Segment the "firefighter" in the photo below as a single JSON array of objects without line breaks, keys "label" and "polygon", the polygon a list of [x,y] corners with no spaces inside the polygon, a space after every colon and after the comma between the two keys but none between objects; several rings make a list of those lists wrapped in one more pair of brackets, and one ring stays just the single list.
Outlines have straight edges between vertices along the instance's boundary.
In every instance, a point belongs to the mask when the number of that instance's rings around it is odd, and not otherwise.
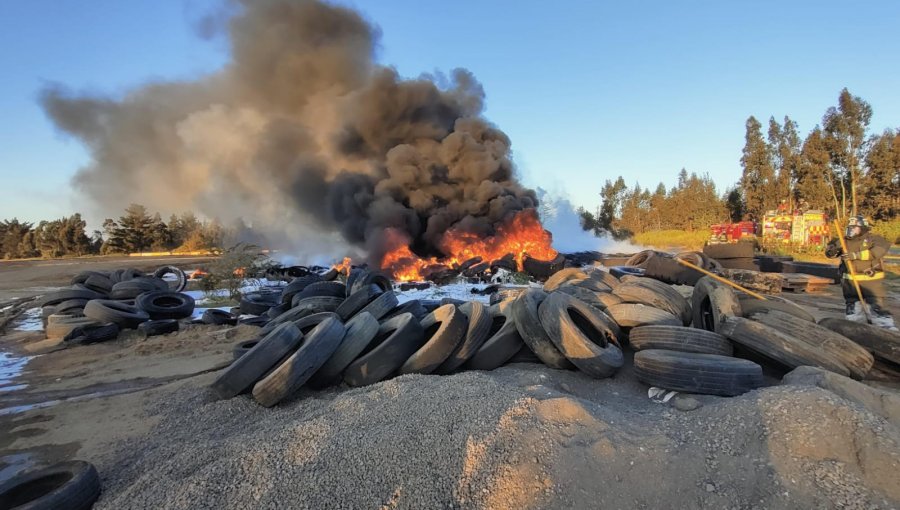
[{"label": "firefighter", "polygon": [[[885,276],[883,260],[891,245],[885,238],[870,232],[869,224],[864,217],[857,215],[849,218],[845,236],[848,253],[843,253],[839,239],[833,239],[829,244],[825,253],[828,258],[841,258],[842,290],[846,305],[846,319],[865,323],[865,316],[852,280],[858,281],[864,299],[869,307],[873,325],[888,329],[897,330],[893,318],[885,306],[886,291],[883,282]],[[853,264],[855,279],[850,273],[847,264]]]}]

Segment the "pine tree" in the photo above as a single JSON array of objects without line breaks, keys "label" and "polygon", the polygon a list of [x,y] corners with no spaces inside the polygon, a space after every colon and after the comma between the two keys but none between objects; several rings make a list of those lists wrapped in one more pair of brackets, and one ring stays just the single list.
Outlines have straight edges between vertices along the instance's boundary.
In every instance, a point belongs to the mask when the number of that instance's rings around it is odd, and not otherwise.
[{"label": "pine tree", "polygon": [[122,241],[123,247],[130,253],[135,253],[143,251],[150,246],[152,239],[152,218],[149,216],[145,207],[139,204],[132,204],[125,210],[125,214],[119,218],[118,224],[118,228],[115,233]]},{"label": "pine tree", "polygon": [[796,174],[795,199],[798,203],[803,199],[811,208],[830,210],[834,212],[840,210],[839,194],[838,190],[840,185],[834,178],[830,165],[830,157],[822,130],[817,125],[803,142]]},{"label": "pine tree", "polygon": [[822,118],[826,144],[829,151],[832,168],[837,175],[840,186],[840,218],[847,215],[848,197],[850,202],[850,212],[857,215],[857,186],[859,182],[860,167],[863,160],[867,128],[870,122],[872,114],[872,107],[860,97],[852,96],[845,87],[840,94],[837,107],[830,107]]},{"label": "pine tree", "polygon": [[867,215],[871,215],[875,220],[887,220],[894,219],[900,212],[900,135],[889,129],[882,134],[873,136],[869,143],[869,149],[866,155],[865,164],[866,172],[861,181],[861,206]]},{"label": "pine tree", "polygon": [[752,115],[746,122],[745,144],[741,161],[743,172],[740,183],[748,211],[755,218],[761,218],[767,209],[772,208],[777,204],[775,197],[769,195],[774,178],[774,171],[770,160],[768,147],[762,136],[760,122]]}]

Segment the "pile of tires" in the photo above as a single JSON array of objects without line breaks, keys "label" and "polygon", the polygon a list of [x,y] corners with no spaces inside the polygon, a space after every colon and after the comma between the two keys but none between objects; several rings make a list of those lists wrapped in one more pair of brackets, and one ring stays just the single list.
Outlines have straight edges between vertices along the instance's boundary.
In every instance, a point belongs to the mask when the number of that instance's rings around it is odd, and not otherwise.
[{"label": "pile of tires", "polygon": [[194,301],[189,295],[181,293],[186,283],[186,277],[180,269],[166,265],[149,276],[135,269],[129,268],[107,272],[91,271],[82,272],[73,277],[70,287],[47,294],[39,300],[47,338],[74,344],[88,344],[115,339],[122,329],[138,329],[148,335],[163,334],[178,330],[178,320],[190,317],[194,309]]},{"label": "pile of tires", "polygon": [[754,259],[755,251],[755,247],[753,242],[742,241],[734,243],[723,243],[711,244],[707,243],[703,248],[703,254],[708,257],[717,261],[724,269],[736,269],[760,271],[760,264]]}]

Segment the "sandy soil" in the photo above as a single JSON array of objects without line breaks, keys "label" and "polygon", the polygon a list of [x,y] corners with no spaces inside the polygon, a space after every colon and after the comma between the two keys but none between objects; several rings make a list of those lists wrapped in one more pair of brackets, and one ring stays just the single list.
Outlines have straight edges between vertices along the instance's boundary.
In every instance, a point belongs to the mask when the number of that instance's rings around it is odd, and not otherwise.
[{"label": "sandy soil", "polygon": [[[593,380],[578,372],[556,371],[540,365],[516,364],[491,372],[468,372],[452,376],[406,376],[366,388],[339,387],[320,392],[305,391],[281,407],[266,410],[244,396],[225,401],[216,400],[207,387],[230,358],[233,343],[257,336],[256,327],[189,326],[179,333],[145,340],[131,334],[109,343],[58,350],[28,359],[0,388],[0,482],[22,468],[78,457],[98,466],[105,490],[97,508],[596,508],[900,508],[900,425],[821,388],[778,385],[781,373],[769,372],[770,387],[735,398],[679,395],[663,405],[647,398],[647,387],[634,378],[629,362],[613,379]],[[821,295],[789,295],[819,317],[843,312],[836,286]],[[42,335],[38,332],[19,332],[0,337],[0,350],[24,357]],[[890,307],[900,312],[894,293]]]}]

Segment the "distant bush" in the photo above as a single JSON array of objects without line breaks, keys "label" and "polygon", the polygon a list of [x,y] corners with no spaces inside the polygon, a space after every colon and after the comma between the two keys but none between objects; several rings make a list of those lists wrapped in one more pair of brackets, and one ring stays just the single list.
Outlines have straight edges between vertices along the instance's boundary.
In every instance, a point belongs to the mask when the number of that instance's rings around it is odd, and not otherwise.
[{"label": "distant bush", "polygon": [[895,244],[900,244],[900,218],[898,218],[893,220],[877,222],[873,224],[872,231],[884,237],[889,241]]},{"label": "distant bush", "polygon": [[697,230],[692,232],[680,230],[661,230],[644,232],[634,235],[632,241],[637,244],[658,248],[683,248],[689,250],[700,250],[711,234],[706,230]]}]

